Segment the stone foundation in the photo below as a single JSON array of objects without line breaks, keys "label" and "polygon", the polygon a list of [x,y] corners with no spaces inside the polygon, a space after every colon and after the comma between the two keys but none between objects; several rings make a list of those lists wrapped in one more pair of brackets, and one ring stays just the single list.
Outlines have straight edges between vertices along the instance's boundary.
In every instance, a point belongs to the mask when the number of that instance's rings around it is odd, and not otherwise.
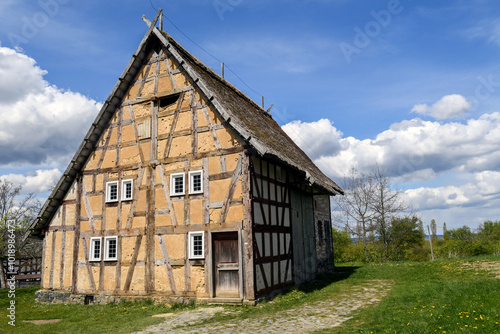
[{"label": "stone foundation", "polygon": [[119,303],[125,301],[145,301],[150,300],[155,303],[172,304],[176,303],[187,304],[196,300],[194,298],[180,297],[150,296],[124,296],[102,295],[97,294],[93,295],[75,294],[68,292],[48,290],[38,290],[35,294],[35,301],[41,303],[64,304],[78,304],[93,305],[113,303]]},{"label": "stone foundation", "polygon": [[236,298],[237,302],[233,300],[216,298],[199,299],[187,297],[146,296],[125,296],[103,295],[97,294],[93,295],[77,294],[73,294],[69,292],[49,290],[42,289],[37,291],[35,294],[35,301],[39,303],[62,304],[78,304],[93,305],[113,303],[119,303],[125,301],[146,301],[150,300],[157,304],[176,304],[174,303],[188,304],[192,302],[199,304],[224,304],[255,305],[255,301],[244,300]]}]

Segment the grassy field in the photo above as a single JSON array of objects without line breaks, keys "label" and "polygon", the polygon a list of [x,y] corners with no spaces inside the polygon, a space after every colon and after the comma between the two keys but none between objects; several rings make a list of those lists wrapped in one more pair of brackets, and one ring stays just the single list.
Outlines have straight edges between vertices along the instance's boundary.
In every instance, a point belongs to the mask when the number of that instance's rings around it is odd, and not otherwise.
[{"label": "grassy field", "polygon": [[[212,322],[244,319],[271,315],[282,310],[298,308],[305,303],[309,304],[318,301],[331,300],[371,280],[391,280],[394,284],[391,291],[379,304],[357,311],[351,319],[334,329],[319,331],[322,333],[500,333],[500,256],[489,256],[464,259],[446,260],[418,263],[351,264],[338,267],[338,273],[280,296],[269,302],[264,302],[255,307],[227,307],[230,312],[207,321],[207,325]],[[0,333],[83,333],[91,330],[95,333],[128,333],[162,321],[162,318],[151,318],[153,314],[182,311],[188,307],[176,305],[171,309],[161,305],[154,305],[150,303],[124,303],[116,305],[89,306],[79,305],[43,305],[34,303],[35,288],[17,289],[16,298],[16,327],[9,326],[6,310],[9,302],[6,290],[0,290]],[[64,319],[58,323],[38,325],[23,322],[23,320],[39,320],[42,319]]]}]

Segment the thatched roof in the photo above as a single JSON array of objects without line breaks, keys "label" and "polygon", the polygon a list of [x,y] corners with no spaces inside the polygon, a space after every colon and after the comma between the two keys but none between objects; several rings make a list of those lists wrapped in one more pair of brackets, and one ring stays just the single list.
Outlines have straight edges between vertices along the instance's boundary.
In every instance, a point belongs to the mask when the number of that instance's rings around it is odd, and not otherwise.
[{"label": "thatched roof", "polygon": [[272,118],[271,115],[240,91],[198,60],[175,41],[171,36],[155,27],[152,23],[131,60],[104,104],[79,148],[58,183],[45,203],[39,215],[32,226],[31,235],[41,237],[42,231],[49,223],[77,176],[82,170],[90,155],[93,151],[128,89],[134,81],[138,71],[145,60],[151,48],[159,43],[174,57],[184,72],[212,104],[223,120],[260,156],[278,161],[303,174],[305,182],[320,193],[332,195],[343,194],[341,188],[328,178],[293,141]]}]

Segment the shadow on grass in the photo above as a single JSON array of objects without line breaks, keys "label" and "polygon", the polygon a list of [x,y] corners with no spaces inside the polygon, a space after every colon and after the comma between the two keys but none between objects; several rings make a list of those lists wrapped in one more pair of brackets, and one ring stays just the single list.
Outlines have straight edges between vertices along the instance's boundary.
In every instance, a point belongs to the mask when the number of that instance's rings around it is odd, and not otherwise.
[{"label": "shadow on grass", "polygon": [[350,266],[342,267],[337,266],[335,269],[335,272],[328,274],[322,274],[318,275],[316,279],[312,281],[304,283],[298,286],[297,289],[306,293],[312,292],[316,290],[320,290],[331,284],[344,280],[350,277],[359,267],[354,266]]}]

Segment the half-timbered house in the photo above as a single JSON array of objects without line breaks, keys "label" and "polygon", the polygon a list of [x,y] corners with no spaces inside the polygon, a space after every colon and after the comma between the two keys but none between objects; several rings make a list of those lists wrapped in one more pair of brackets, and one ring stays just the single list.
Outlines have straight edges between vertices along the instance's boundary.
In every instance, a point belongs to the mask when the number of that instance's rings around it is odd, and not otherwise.
[{"label": "half-timbered house", "polygon": [[343,193],[341,189],[320,171],[301,149],[285,134],[269,113],[190,54],[166,33],[155,26],[159,12],[120,78],[33,225],[31,234],[44,240],[42,288],[36,295],[39,302],[59,302],[101,303],[128,298],[141,298],[247,303],[290,286],[313,279],[317,274],[334,268],[330,216],[330,196]]}]

